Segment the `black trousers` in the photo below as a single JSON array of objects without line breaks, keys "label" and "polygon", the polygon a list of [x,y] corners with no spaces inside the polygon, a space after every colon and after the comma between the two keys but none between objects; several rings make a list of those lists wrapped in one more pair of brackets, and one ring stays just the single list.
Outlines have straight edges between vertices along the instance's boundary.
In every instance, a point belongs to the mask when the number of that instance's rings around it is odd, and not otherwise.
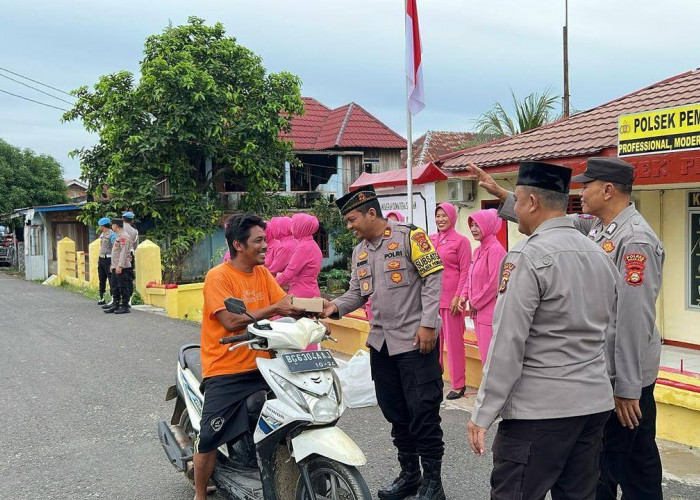
[{"label": "black trousers", "polygon": [[626,500],[635,500],[640,499],[649,500],[662,499],[662,466],[656,442],[656,405],[654,397],[655,383],[643,388],[639,402],[642,415],[639,427],[631,430],[621,425],[616,415],[612,413],[605,427],[603,441],[603,449],[600,462],[601,473],[597,493],[597,499],[617,499],[617,490],[619,486]]},{"label": "black trousers", "polygon": [[[107,280],[109,279],[110,272],[111,258],[107,257],[99,257],[98,264],[99,290],[100,297],[103,297],[105,293]],[[110,287],[113,296],[113,290],[112,285],[110,280]]]},{"label": "black trousers", "polygon": [[110,285],[110,294],[112,298],[113,304],[115,306],[119,306],[120,302],[120,292],[118,276],[114,269],[110,268],[110,272],[108,276]]},{"label": "black trousers", "polygon": [[439,362],[439,354],[437,346],[431,353],[423,355],[417,350],[390,356],[385,343],[380,351],[370,347],[370,356],[371,370],[379,407],[387,421],[392,424],[392,435],[394,444],[399,453],[413,454],[417,453],[423,458],[440,460],[444,453],[443,433],[441,427],[440,407],[443,397],[442,371]]},{"label": "black trousers", "polygon": [[118,282],[120,302],[121,306],[125,307],[128,306],[130,298],[133,293],[134,284],[133,286],[134,276],[132,268],[123,268],[121,274],[118,274]]},{"label": "black trousers", "polygon": [[491,499],[526,500],[543,499],[550,490],[552,499],[583,500],[594,500],[599,472],[598,459],[602,442],[602,432],[609,415],[608,411],[601,413],[564,418],[533,420],[504,420],[499,424],[493,445],[493,469],[491,477]]}]

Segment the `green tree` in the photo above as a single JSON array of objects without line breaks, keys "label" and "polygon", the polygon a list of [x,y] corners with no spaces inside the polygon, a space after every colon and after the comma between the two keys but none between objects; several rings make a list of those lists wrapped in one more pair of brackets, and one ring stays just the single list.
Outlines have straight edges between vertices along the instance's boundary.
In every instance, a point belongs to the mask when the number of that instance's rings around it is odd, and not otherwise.
[{"label": "green tree", "polygon": [[553,94],[550,88],[541,93],[534,92],[525,97],[522,101],[518,100],[515,94],[511,91],[515,113],[515,118],[511,117],[501,103],[495,103],[491,109],[483,114],[476,120],[475,129],[480,136],[489,136],[493,138],[498,138],[515,135],[538,127],[554,120],[556,117],[553,113],[555,103],[559,100],[559,96]]},{"label": "green tree", "polygon": [[323,226],[329,238],[333,243],[333,247],[336,254],[340,256],[347,265],[354,248],[360,241],[348,230],[340,212],[326,197],[316,200],[312,209],[312,213],[319,219],[319,223]]},{"label": "green tree", "polygon": [[0,139],[0,214],[7,213],[17,208],[64,203],[69,202],[61,165],[53,157],[46,155],[38,155],[28,149],[22,149],[15,147]]},{"label": "green tree", "polygon": [[[299,78],[287,72],[267,74],[260,57],[227,36],[221,23],[207,26],[202,19],[191,17],[186,25],[168,28],[146,40],[139,81],[127,71],[102,76],[91,90],[84,86],[72,92],[78,99],[75,107],[64,115],[64,120],[82,120],[85,128],[99,136],[97,145],[73,152],[81,159],[82,178],[87,181],[96,200],[85,207],[83,220],[92,224],[105,213],[117,213],[129,206],[140,219],[151,219],[155,223],[147,235],[163,247],[164,280],[175,281],[179,279],[184,260],[194,244],[218,226],[222,215],[214,187],[218,175],[234,179],[253,196],[264,196],[265,191],[277,191],[281,166],[292,157],[290,143],[279,139],[280,131],[290,131],[292,117],[303,112]],[[166,178],[171,191],[164,197],[155,186]],[[208,157],[217,168],[208,173],[206,166]]]}]

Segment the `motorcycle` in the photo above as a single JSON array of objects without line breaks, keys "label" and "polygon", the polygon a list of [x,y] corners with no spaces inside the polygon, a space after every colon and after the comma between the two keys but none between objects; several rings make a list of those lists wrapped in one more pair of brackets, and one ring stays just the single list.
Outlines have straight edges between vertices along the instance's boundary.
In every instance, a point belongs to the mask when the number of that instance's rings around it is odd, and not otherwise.
[{"label": "motorcycle", "polygon": [[[257,366],[270,388],[266,395],[254,394],[246,400],[250,421],[256,422],[252,437],[248,434],[219,447],[212,480],[218,489],[230,498],[238,500],[368,500],[372,498],[364,478],[357,468],[366,464],[365,454],[336,424],[345,410],[340,382],[333,368],[337,365],[329,350],[301,352],[307,346],[330,338],[324,325],[310,318],[255,321],[247,312],[242,300],[230,298],[224,301],[228,312],[248,315],[253,321],[243,334],[222,338],[219,343],[230,344],[229,350],[244,348],[271,351],[273,359],[257,358]],[[194,483],[193,462],[194,442],[199,431],[204,398],[199,388],[202,380],[199,344],[186,344],[179,349],[176,384],[168,388],[166,400],[177,400],[171,420],[158,422],[158,434],[168,461]]]}]

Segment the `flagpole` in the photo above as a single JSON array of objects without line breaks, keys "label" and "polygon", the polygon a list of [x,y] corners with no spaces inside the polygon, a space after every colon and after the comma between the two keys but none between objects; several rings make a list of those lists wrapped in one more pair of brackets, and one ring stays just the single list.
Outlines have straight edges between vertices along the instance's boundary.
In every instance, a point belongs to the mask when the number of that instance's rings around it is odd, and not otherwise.
[{"label": "flagpole", "polygon": [[412,184],[413,186],[412,169],[413,156],[412,153],[412,118],[409,103],[409,82],[407,77],[406,107],[407,113],[407,194],[407,222],[412,225],[413,221]]},{"label": "flagpole", "polygon": [[[406,78],[406,101],[407,123],[407,198],[407,222],[412,225],[413,219],[412,187],[413,183],[412,174],[412,164],[413,160],[412,149],[412,120],[409,102],[412,89],[411,82],[407,73]],[[408,12],[408,0],[405,1],[404,12]],[[406,39],[408,42],[408,31],[406,31]],[[408,24],[406,24],[406,29],[408,29]]]}]

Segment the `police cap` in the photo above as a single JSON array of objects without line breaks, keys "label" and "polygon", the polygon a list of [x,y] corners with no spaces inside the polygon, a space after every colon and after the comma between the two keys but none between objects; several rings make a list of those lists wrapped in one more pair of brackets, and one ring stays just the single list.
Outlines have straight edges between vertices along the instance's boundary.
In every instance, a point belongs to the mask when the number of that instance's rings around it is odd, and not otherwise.
[{"label": "police cap", "polygon": [[369,185],[370,186],[364,186],[355,191],[351,192],[336,200],[336,204],[342,215],[346,215],[347,213],[360,207],[372,201],[377,199],[377,196],[373,186]]},{"label": "police cap", "polygon": [[563,166],[537,161],[525,161],[520,163],[516,185],[528,186],[561,193],[568,193],[571,177],[572,169]]},{"label": "police cap", "polygon": [[581,183],[585,183],[597,180],[625,185],[632,185],[634,180],[634,167],[628,163],[616,157],[592,157],[587,160],[586,169],[584,173],[573,177],[571,182]]}]

